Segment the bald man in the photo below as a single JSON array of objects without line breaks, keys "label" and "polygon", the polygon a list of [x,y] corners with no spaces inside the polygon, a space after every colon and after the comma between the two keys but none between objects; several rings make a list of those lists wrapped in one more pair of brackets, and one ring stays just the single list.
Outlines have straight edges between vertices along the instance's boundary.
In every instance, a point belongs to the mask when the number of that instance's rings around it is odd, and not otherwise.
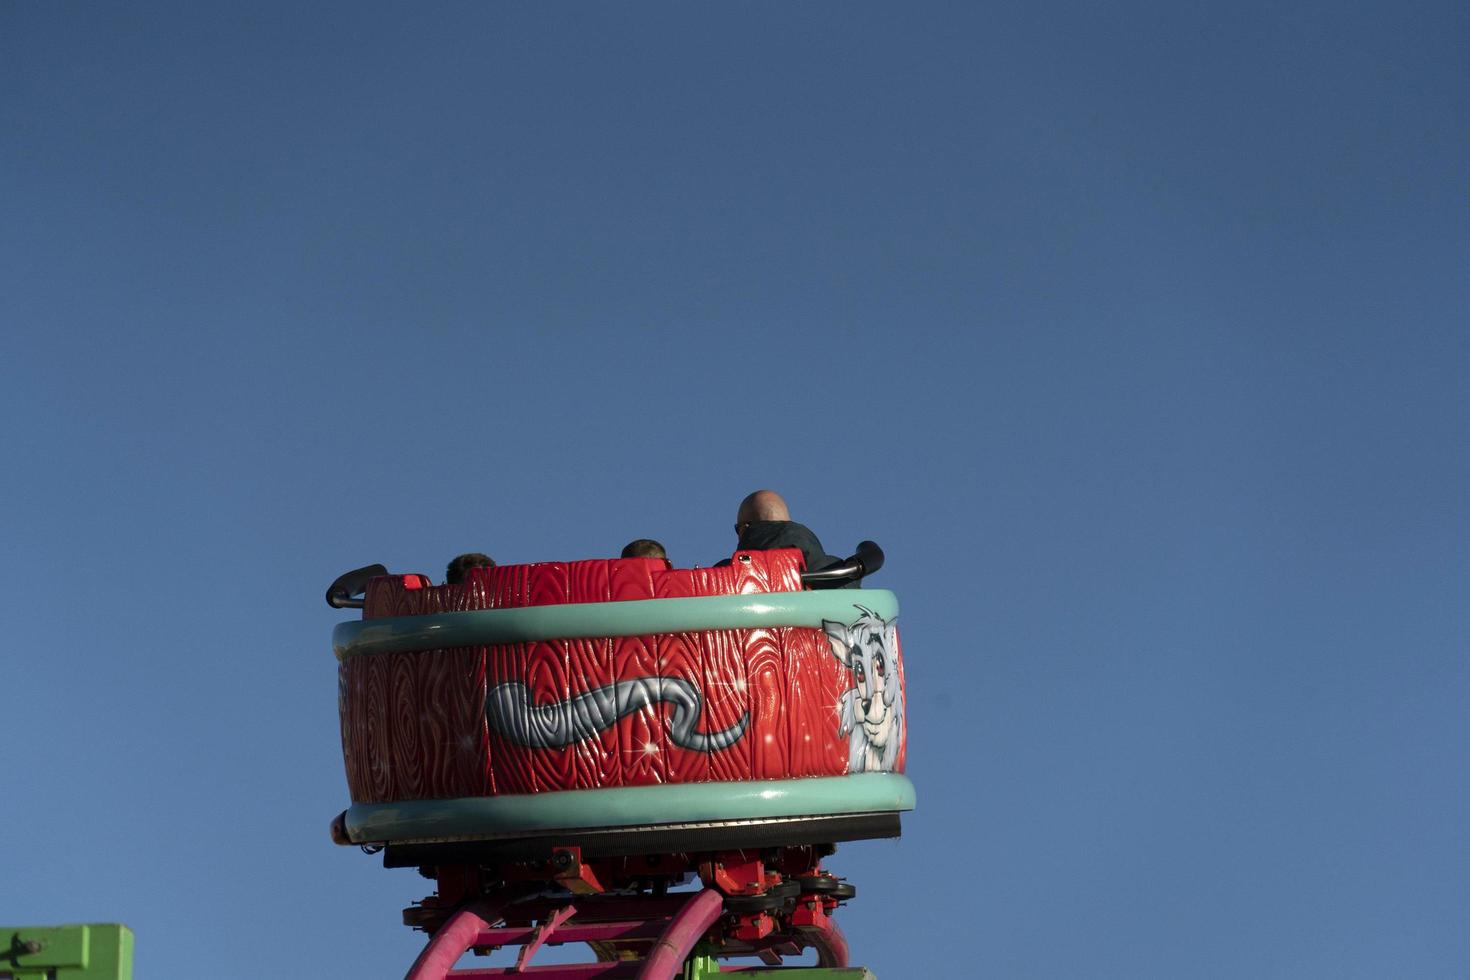
[{"label": "bald man", "polygon": [[[804,525],[791,520],[787,504],[779,494],[771,490],[757,490],[743,499],[738,508],[735,527],[738,537],[737,550],[770,550],[784,548],[796,548],[801,550],[808,570],[815,571],[839,563],[841,559],[828,555],[816,535]],[[729,564],[727,560],[719,564]]]}]

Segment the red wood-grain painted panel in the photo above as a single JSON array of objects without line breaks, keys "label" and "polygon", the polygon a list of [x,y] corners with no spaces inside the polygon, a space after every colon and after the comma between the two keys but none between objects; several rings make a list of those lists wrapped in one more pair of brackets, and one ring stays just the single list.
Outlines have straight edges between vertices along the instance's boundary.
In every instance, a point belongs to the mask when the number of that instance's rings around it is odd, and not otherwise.
[{"label": "red wood-grain painted panel", "polygon": [[419,596],[419,604],[420,614],[435,614],[452,610],[452,603],[463,591],[458,587],[444,588],[446,587],[427,587],[415,590]]},{"label": "red wood-grain painted panel", "polygon": [[[571,683],[568,673],[565,640],[528,643],[526,651],[525,677],[531,691],[532,705],[543,705],[566,702],[571,692]],[[562,790],[574,787],[575,749],[572,745],[559,748],[550,747],[533,750],[531,755],[536,791]]]},{"label": "red wood-grain painted panel", "polygon": [[703,583],[701,594],[710,595],[721,595],[736,594],[735,571],[730,565],[696,570],[699,574],[698,580]]},{"label": "red wood-grain painted panel", "polygon": [[353,733],[353,765],[349,775],[353,802],[365,802],[371,800],[371,733],[368,727],[368,669],[367,658],[355,658],[349,661],[351,668],[347,673],[348,713]]},{"label": "red wood-grain painted panel", "polygon": [[366,775],[366,789],[369,802],[380,802],[395,799],[391,768],[391,722],[388,709],[388,676],[389,660],[387,656],[378,655],[361,658],[366,660],[367,674],[364,687],[364,724],[368,737],[368,762]]},{"label": "red wood-grain painted panel", "polygon": [[531,566],[527,605],[536,606],[563,604],[568,601],[569,585],[569,575],[568,564],[561,562],[548,562]]},{"label": "red wood-grain painted panel", "polygon": [[493,574],[491,580],[494,586],[493,601],[491,608],[507,608],[522,607],[529,604],[529,583],[532,565],[513,565],[511,566],[498,566],[492,570]]},{"label": "red wood-grain painted panel", "polygon": [[[710,725],[702,654],[697,633],[662,634],[658,638],[659,676],[666,680],[675,679],[685,681],[698,694],[700,701],[693,732],[706,733],[716,730]],[[706,781],[710,778],[710,758],[707,752],[685,748],[675,744],[668,734],[675,706],[667,704],[660,708],[669,755],[668,778],[670,782],[685,782]]]},{"label": "red wood-grain painted panel", "polygon": [[846,743],[838,737],[838,704],[843,676],[839,663],[832,655],[824,634],[819,630],[791,627],[777,630],[787,675],[788,692],[786,701],[790,726],[790,772],[792,776],[839,775],[845,773]]},{"label": "red wood-grain painted panel", "polygon": [[351,680],[346,663],[338,663],[338,700],[340,741],[346,778],[351,795],[355,778],[353,757],[355,742],[352,721],[352,713],[353,701],[350,689]]},{"label": "red wood-grain painted panel", "polygon": [[391,581],[395,590],[391,612],[387,615],[398,616],[408,616],[432,614],[441,611],[437,598],[441,590],[433,588],[420,587],[416,588],[404,588],[402,577],[394,577]]},{"label": "red wood-grain painted panel", "polygon": [[765,552],[737,552],[730,567],[733,573],[734,583],[733,590],[735,594],[768,593],[768,578],[766,566]]},{"label": "red wood-grain painted panel", "polygon": [[372,726],[373,713],[370,707],[375,692],[370,682],[373,673],[368,658],[359,658],[361,662],[357,666],[355,687],[358,697],[355,715],[356,729],[358,733],[356,754],[359,761],[358,780],[358,792],[362,801],[375,801],[375,787],[373,773],[375,756],[374,751],[374,732]]},{"label": "red wood-grain painted panel", "polygon": [[726,594],[717,588],[716,582],[719,577],[720,570],[708,568],[692,569],[690,575],[694,596],[707,596],[721,594]]},{"label": "red wood-grain painted panel", "polygon": [[576,561],[568,565],[568,601],[576,603],[589,602],[604,602],[610,599],[610,566],[612,562],[605,560]]},{"label": "red wood-grain painted panel", "polygon": [[781,549],[764,553],[767,564],[769,590],[773,592],[784,591],[803,591],[800,575],[804,568],[804,559],[799,549]]},{"label": "red wood-grain painted panel", "polygon": [[728,748],[710,755],[710,778],[717,780],[744,780],[751,779],[754,737],[749,728],[750,701],[745,658],[740,636],[732,631],[703,631],[700,636],[706,686],[707,730],[723,730],[738,723],[743,716],[747,718],[747,729],[743,737]]},{"label": "red wood-grain painted panel", "polygon": [[676,569],[653,577],[656,598],[684,597],[698,594],[695,584],[701,571],[697,569]]},{"label": "red wood-grain painted panel", "polygon": [[[498,793],[528,793],[537,791],[537,787],[533,773],[532,750],[516,744],[494,730],[489,730],[488,737],[491,754],[494,761],[493,777]],[[528,644],[504,644],[487,647],[486,668],[487,690],[505,682],[525,682]]]},{"label": "red wood-grain painted panel", "polygon": [[784,778],[788,771],[788,725],[785,706],[786,680],[780,652],[773,629],[742,630],[752,714],[751,729],[753,758],[751,775],[758,779]]},{"label": "red wood-grain painted panel", "polygon": [[421,745],[419,735],[419,717],[422,703],[415,675],[414,661],[422,657],[433,657],[436,653],[428,651],[421,653],[398,653],[381,655],[388,667],[390,736],[390,763],[394,784],[394,799],[420,799],[425,795],[421,768],[425,763],[425,746]]},{"label": "red wood-grain painted panel", "polygon": [[[573,747],[574,781],[576,788],[596,788],[622,785],[619,745],[619,726],[612,725],[590,738],[577,742]],[[572,692],[576,694],[613,684],[613,640],[607,638],[567,640],[568,670]]]},{"label": "red wood-grain painted panel", "polygon": [[[649,639],[656,644],[659,678],[680,680],[700,696],[701,703],[693,732],[704,731],[704,680],[701,655],[696,634],[663,634]],[[670,704],[657,708],[668,752],[668,780],[672,782],[708,781],[710,771],[708,754],[679,747],[669,735],[674,709]],[[682,598],[697,594],[692,576],[671,576],[666,574],[659,577],[664,586],[659,597]]]},{"label": "red wood-grain painted panel", "polygon": [[[649,706],[632,713],[617,723],[620,764],[624,785],[639,785],[668,782],[668,747],[665,737],[661,706]],[[613,640],[615,677],[624,679],[653,676],[656,672],[658,663],[656,646],[647,637],[624,637]]]},{"label": "red wood-grain painted panel", "polygon": [[488,778],[488,742],[484,708],[485,694],[484,648],[467,648],[420,654],[416,656],[417,683],[421,698],[420,739],[425,753],[424,794],[426,798],[451,798],[492,793],[493,787]]},{"label": "red wood-grain painted panel", "polygon": [[656,565],[652,559],[621,559],[610,562],[610,600],[617,601],[649,599],[655,597],[654,582]]},{"label": "red wood-grain painted panel", "polygon": [[371,619],[392,616],[401,590],[395,579],[380,577],[369,581],[364,596],[363,619]]},{"label": "red wood-grain painted panel", "polygon": [[[456,611],[462,611],[492,608],[495,591],[494,569],[474,568],[467,570],[464,582],[458,589],[456,600],[450,607]],[[446,590],[455,589],[455,586],[445,586]]]},{"label": "red wood-grain painted panel", "polygon": [[421,598],[424,590],[413,590],[401,588],[396,595],[393,611],[391,615],[398,617],[418,615],[421,613]]},{"label": "red wood-grain painted panel", "polygon": [[355,803],[369,801],[370,785],[368,775],[370,764],[370,733],[367,727],[366,712],[367,696],[366,692],[367,658],[356,657],[340,662],[339,667],[339,708],[343,731],[343,751],[350,796]]}]

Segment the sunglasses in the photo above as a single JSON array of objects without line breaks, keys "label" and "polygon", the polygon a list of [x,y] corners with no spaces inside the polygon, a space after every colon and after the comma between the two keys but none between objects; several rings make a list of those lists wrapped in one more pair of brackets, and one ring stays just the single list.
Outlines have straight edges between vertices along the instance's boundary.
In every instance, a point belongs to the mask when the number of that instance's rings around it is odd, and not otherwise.
[{"label": "sunglasses", "polygon": [[734,524],[734,529],[737,536],[743,535],[749,527],[751,522],[742,522]]}]

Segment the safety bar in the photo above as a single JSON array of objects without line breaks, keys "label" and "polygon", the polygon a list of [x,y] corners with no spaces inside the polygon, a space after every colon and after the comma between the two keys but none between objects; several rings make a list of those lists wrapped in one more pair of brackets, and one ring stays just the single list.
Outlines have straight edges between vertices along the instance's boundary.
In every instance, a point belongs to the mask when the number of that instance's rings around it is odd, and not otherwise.
[{"label": "safety bar", "polygon": [[326,601],[332,608],[363,608],[365,601],[365,591],[370,579],[388,574],[386,567],[381,564],[373,564],[346,572],[333,581],[326,593]]},{"label": "safety bar", "polygon": [[821,570],[802,572],[801,579],[804,584],[816,587],[829,587],[835,583],[858,582],[866,576],[877,572],[883,565],[885,556],[880,546],[871,540],[866,540],[859,543],[854,554],[836,565]]}]

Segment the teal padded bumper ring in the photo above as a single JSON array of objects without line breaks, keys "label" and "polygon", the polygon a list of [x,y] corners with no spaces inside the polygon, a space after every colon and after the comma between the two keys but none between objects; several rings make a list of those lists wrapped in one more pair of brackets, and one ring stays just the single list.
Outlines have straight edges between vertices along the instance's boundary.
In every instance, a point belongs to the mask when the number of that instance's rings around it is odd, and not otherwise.
[{"label": "teal padded bumper ring", "polygon": [[346,834],[352,843],[421,843],[490,839],[508,836],[535,836],[548,831],[574,831],[696,823],[912,811],[915,803],[914,787],[904,774],[866,773],[847,776],[751,781],[666,784],[468,798],[356,804],[345,813]]}]

